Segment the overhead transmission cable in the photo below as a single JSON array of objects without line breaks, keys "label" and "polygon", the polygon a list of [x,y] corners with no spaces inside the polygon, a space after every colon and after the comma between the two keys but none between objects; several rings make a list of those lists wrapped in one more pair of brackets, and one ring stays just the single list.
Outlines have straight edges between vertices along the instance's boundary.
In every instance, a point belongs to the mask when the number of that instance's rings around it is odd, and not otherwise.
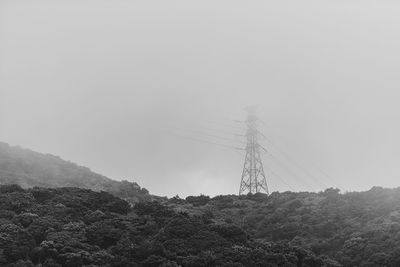
[{"label": "overhead transmission cable", "polygon": [[[230,127],[236,129],[242,129],[242,128],[236,125],[229,124],[225,122],[221,122],[206,120],[205,122],[213,124],[218,124],[220,126]],[[234,122],[234,120],[230,120],[233,122]],[[226,121],[225,119],[224,121]]]},{"label": "overhead transmission cable", "polygon": [[306,176],[315,182],[320,187],[325,188],[329,187],[322,181],[321,181],[312,174],[305,168],[292,158],[287,155],[286,153],[279,149],[278,148],[277,146],[268,139],[266,139],[275,149],[276,150],[284,156],[293,166],[297,168],[302,172],[303,172],[305,176]]},{"label": "overhead transmission cable", "polygon": [[207,127],[197,124],[193,125],[187,125],[187,127],[182,127],[182,125],[178,126],[179,127],[169,124],[166,127],[175,131],[184,132],[188,132],[206,137],[214,138],[226,141],[234,142],[234,143],[238,142],[244,144],[246,144],[244,142],[240,140],[240,141],[235,138],[235,134],[230,130],[224,130]]},{"label": "overhead transmission cable", "polygon": [[[275,161],[279,164],[281,165],[281,166],[287,173],[296,178],[299,180],[299,175],[293,173],[293,171],[284,164],[277,158],[273,155],[266,149],[261,145],[259,146]],[[309,189],[310,189],[313,191],[317,191],[314,186],[311,186],[308,182],[303,179],[301,179],[303,184],[305,185],[306,190]],[[244,123],[247,121],[241,121],[237,120],[235,122],[240,123]],[[261,132],[257,130],[257,134],[263,135]]]},{"label": "overhead transmission cable", "polygon": [[[295,189],[289,184],[280,176],[269,167],[265,166],[266,170],[271,174],[272,174],[273,177],[275,177],[288,187],[290,189],[294,192],[295,191],[297,190]],[[244,156],[246,155],[237,150],[235,150],[239,156],[243,157]]]},{"label": "overhead transmission cable", "polygon": [[226,144],[218,142],[217,142],[213,140],[212,141],[198,138],[190,136],[184,135],[182,133],[178,133],[171,131],[167,131],[168,133],[180,138],[193,141],[205,143],[215,145],[223,147],[237,150],[241,150],[242,148],[234,146],[235,145]]},{"label": "overhead transmission cable", "polygon": [[277,178],[290,189],[293,191],[297,191],[289,184],[279,175],[274,172],[270,167],[266,167],[267,171],[272,174],[272,176]]},{"label": "overhead transmission cable", "polygon": [[[229,130],[225,130],[215,129],[199,125],[195,126],[196,129],[185,129],[174,127],[179,133],[168,131],[183,139],[214,145],[226,148],[233,149],[239,154],[243,156],[239,151],[245,149],[235,145],[222,143],[221,140],[237,143],[246,144],[245,142],[237,140],[232,139],[225,136],[211,134],[205,131],[205,130],[227,134],[234,136],[246,136],[242,134],[234,134]],[[274,143],[270,139],[260,132],[258,133],[266,140],[281,154],[289,161],[304,173],[307,177],[311,178],[316,179],[317,183],[321,184],[318,179],[317,179],[304,168],[301,166],[283,151]],[[295,178],[299,179],[299,176],[295,174],[288,168],[277,158],[268,151],[264,147],[260,145],[261,148],[289,174]],[[272,174],[280,180],[287,186],[294,191],[294,188],[291,186],[278,175],[276,173],[269,169]],[[305,186],[314,191],[318,191],[305,180],[301,179],[302,181],[302,185]],[[201,138],[186,135],[181,132],[192,133],[200,136]],[[242,127],[238,127],[230,125],[228,126],[245,131]],[[219,139],[219,141],[214,140],[210,140],[207,138]],[[266,125],[262,120],[258,120],[265,125]],[[220,126],[223,124],[219,123],[217,124]],[[244,121],[236,121],[241,123]],[[199,128],[203,130],[196,130]]]},{"label": "overhead transmission cable", "polygon": [[[302,166],[285,152],[278,146],[269,138],[262,133],[260,131],[260,135],[267,141],[281,154],[294,165],[301,170],[308,176],[319,183],[321,183],[324,187],[328,188],[329,187],[329,183],[334,182],[334,186],[336,186],[343,191],[343,187],[339,184],[331,177],[325,172],[316,166],[315,166],[319,172],[325,176],[325,177],[330,179],[330,181],[329,181],[325,179],[324,178],[325,182],[320,181],[320,180],[310,173],[307,169]],[[267,125],[263,120],[259,119],[259,120],[263,125],[267,126]],[[324,183],[328,181],[328,186]]]},{"label": "overhead transmission cable", "polygon": [[[315,183],[319,185],[319,187],[325,188],[329,187],[324,182],[317,178],[312,174],[305,168],[302,166],[296,161],[273,142],[272,141],[272,140],[263,134],[264,133],[259,132],[261,136],[271,144],[275,149],[277,151],[281,154],[297,168],[303,172],[306,176],[313,180],[314,180]],[[259,119],[259,121],[265,124],[262,120]]]},{"label": "overhead transmission cable", "polygon": [[301,180],[301,182],[304,188],[305,188],[312,191],[317,191],[315,187],[310,184],[305,180],[299,177],[302,177],[294,173],[293,172],[291,169],[286,166],[286,164],[282,163],[282,161],[277,158],[266,150],[265,148],[261,146],[261,147],[268,156],[283,168],[285,172],[286,172],[291,176],[297,180]]},{"label": "overhead transmission cable", "polygon": [[204,136],[209,137],[220,139],[227,141],[240,142],[244,144],[245,143],[241,141],[237,141],[231,138],[226,137],[212,134],[206,132],[194,130],[189,129],[187,130],[183,130],[189,132],[190,132]]}]

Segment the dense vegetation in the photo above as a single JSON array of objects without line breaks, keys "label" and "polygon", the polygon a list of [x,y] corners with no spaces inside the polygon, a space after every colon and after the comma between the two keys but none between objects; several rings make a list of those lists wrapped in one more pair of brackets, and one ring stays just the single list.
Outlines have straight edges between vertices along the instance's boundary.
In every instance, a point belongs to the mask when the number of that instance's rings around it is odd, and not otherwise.
[{"label": "dense vegetation", "polygon": [[263,242],[252,239],[239,227],[231,223],[214,221],[212,214],[208,212],[200,216],[175,211],[159,202],[139,202],[132,208],[127,202],[107,193],[75,188],[34,188],[26,190],[16,185],[2,185],[0,189],[0,266],[7,266],[99,266],[289,266],[341,266],[324,256],[319,257],[300,246],[291,245],[286,242]]},{"label": "dense vegetation", "polygon": [[341,194],[336,189],[328,189],[324,192],[316,193],[299,192],[273,193],[269,196],[258,194],[250,196],[220,196],[212,198],[205,196],[189,197],[184,200],[177,197],[169,200],[169,206],[175,210],[199,215],[212,213],[216,221],[231,223],[242,228],[254,238],[269,242],[285,241],[292,245],[308,249],[319,255],[324,254],[346,266],[400,266],[400,188],[392,189],[384,189],[377,186],[366,192],[356,192]]},{"label": "dense vegetation", "polygon": [[400,266],[400,189],[386,189],[375,187],[366,192],[355,192],[340,194],[338,190],[332,188],[319,193],[299,192],[275,192],[268,196],[261,194],[242,196],[229,195],[211,198],[207,196],[191,196],[184,199],[176,197],[170,199],[153,196],[135,183],[125,181],[119,182],[92,172],[87,168],[63,160],[58,157],[10,146],[0,142],[0,186],[0,226],[0,266],[137,266],[339,266],[338,262],[345,266]]},{"label": "dense vegetation", "polygon": [[133,203],[143,200],[149,200],[153,198],[145,188],[140,188],[139,184],[126,181],[116,181],[96,173],[92,172],[89,168],[80,166],[74,163],[63,160],[59,157],[48,154],[43,154],[18,147],[12,147],[5,143],[0,142],[0,184],[18,184],[24,188],[28,188],[36,186],[47,187],[72,187],[87,188],[96,191],[105,191]]}]

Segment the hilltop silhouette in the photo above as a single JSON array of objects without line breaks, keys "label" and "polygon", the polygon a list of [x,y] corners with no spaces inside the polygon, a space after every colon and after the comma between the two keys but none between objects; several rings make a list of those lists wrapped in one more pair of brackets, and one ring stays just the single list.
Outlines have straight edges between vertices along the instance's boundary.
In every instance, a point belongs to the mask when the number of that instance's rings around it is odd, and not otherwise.
[{"label": "hilltop silhouette", "polygon": [[126,181],[117,181],[91,171],[89,168],[81,166],[69,161],[66,161],[57,156],[35,152],[31,150],[22,148],[17,146],[11,146],[4,142],[0,142],[0,184],[17,184],[24,188],[28,188],[36,186],[53,188],[56,187],[72,187],[85,188],[97,191],[105,191],[134,203],[140,200],[149,200],[153,198],[145,188],[141,188],[137,183]]}]

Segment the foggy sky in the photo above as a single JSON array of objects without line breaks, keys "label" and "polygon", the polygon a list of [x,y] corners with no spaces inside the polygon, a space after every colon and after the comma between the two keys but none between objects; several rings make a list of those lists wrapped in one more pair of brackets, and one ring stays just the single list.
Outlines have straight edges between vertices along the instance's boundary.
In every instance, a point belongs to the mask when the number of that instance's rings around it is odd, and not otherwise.
[{"label": "foggy sky", "polygon": [[[0,140],[41,152],[56,154],[114,179],[126,179],[137,182],[155,194],[163,195],[220,194],[237,194],[243,165],[242,151],[200,141],[243,147],[243,138],[234,134],[244,134],[244,125],[235,121],[245,119],[244,107],[251,104],[259,104],[259,116],[264,122],[259,129],[312,175],[313,180],[296,168],[288,173],[268,155],[263,156],[266,169],[272,168],[285,182],[267,173],[270,190],[320,190],[325,187],[339,185],[345,190],[366,190],[373,186],[396,187],[400,185],[400,104],[400,65],[400,4],[393,1],[124,1],[49,1],[0,1]],[[286,165],[288,160],[263,139],[263,145]]]}]

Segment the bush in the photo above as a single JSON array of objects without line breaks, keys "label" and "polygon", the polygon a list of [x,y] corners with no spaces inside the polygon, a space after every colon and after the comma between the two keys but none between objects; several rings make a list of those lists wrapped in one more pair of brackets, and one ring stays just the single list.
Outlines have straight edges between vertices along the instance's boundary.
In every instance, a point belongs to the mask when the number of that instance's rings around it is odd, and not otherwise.
[{"label": "bush", "polygon": [[205,205],[210,201],[210,197],[209,196],[201,195],[199,196],[190,196],[186,198],[186,201],[190,203],[194,206],[201,206]]}]

